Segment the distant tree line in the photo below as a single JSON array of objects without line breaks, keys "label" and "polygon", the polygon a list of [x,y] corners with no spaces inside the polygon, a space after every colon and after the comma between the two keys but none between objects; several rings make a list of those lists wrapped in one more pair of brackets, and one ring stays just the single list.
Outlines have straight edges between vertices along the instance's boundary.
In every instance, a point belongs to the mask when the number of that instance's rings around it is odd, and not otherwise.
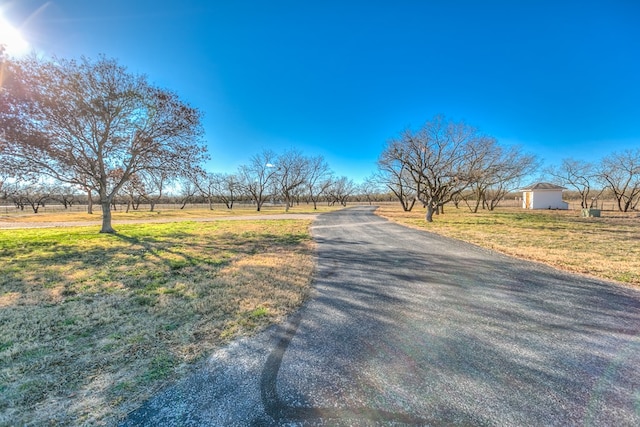
[{"label": "distant tree line", "polygon": [[282,202],[285,206],[285,211],[302,201],[313,204],[315,210],[319,201],[326,201],[329,205],[340,204],[345,205],[350,197],[357,191],[357,187],[352,180],[346,177],[336,177],[322,156],[307,156],[297,149],[292,148],[281,153],[277,153],[271,150],[265,150],[252,156],[246,164],[240,166],[236,174],[221,174],[211,173],[195,175],[184,182],[184,188],[191,186],[210,201],[215,199],[222,200],[230,210],[238,198],[251,200],[258,212],[267,201]]},{"label": "distant tree line", "polygon": [[[215,173],[196,168],[175,179],[168,179],[161,174],[133,174],[111,200],[110,211],[120,207],[126,212],[139,210],[141,205],[153,212],[157,204],[166,203],[176,204],[181,210],[189,204],[205,203],[213,210],[215,205],[222,204],[228,209],[233,209],[237,203],[250,204],[260,211],[265,203],[284,205],[285,211],[294,205],[311,204],[316,210],[319,203],[344,206],[354,201],[371,203],[390,199],[370,180],[359,184],[344,176],[337,177],[329,168],[323,157],[309,157],[292,148],[278,155],[266,150],[251,157],[249,163],[241,166],[236,173]],[[30,209],[35,213],[47,205],[58,204],[66,209],[76,205],[86,205],[88,211],[92,212],[92,200],[97,196],[91,192],[87,193],[77,186],[60,184],[56,180],[0,176],[0,199],[20,210]],[[270,158],[270,163],[261,164],[265,158]],[[292,162],[287,164],[282,161]]]}]

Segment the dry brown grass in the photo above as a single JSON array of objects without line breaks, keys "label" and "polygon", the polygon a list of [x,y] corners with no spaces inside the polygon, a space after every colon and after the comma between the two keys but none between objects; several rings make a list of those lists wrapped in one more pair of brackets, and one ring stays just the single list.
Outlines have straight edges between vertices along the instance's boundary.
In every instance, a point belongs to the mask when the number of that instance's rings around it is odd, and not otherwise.
[{"label": "dry brown grass", "polygon": [[88,227],[0,231],[0,412],[0,425],[44,425],[113,424],[166,381],[187,372],[194,363],[233,337],[255,331],[282,318],[300,305],[309,293],[313,267],[311,241],[306,220],[262,221],[179,222],[166,224],[120,225],[118,235],[102,235]]},{"label": "dry brown grass", "polygon": [[407,214],[397,205],[385,205],[376,210],[379,215],[397,222],[465,241],[510,255],[541,262],[569,271],[640,286],[640,216],[636,213],[623,214],[615,212],[603,212],[602,218],[581,218],[578,211],[527,211],[516,208],[499,208],[493,212],[483,211],[474,214],[465,209],[446,208],[444,215],[435,216],[433,223],[425,223],[423,209],[416,208]]}]

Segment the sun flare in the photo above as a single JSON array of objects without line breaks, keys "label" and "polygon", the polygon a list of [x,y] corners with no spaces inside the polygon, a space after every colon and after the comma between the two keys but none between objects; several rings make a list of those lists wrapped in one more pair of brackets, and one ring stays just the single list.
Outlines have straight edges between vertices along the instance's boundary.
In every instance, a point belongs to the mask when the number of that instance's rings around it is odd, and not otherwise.
[{"label": "sun flare", "polygon": [[21,55],[27,53],[29,49],[29,43],[25,40],[20,31],[11,25],[5,18],[0,15],[0,45],[4,45],[8,54],[13,55]]}]

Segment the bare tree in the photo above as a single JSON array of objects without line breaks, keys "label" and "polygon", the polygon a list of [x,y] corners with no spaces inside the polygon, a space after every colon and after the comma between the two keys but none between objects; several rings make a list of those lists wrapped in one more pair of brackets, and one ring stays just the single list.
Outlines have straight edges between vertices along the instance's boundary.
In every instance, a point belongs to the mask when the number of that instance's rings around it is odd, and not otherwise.
[{"label": "bare tree", "polygon": [[357,193],[366,200],[370,204],[368,205],[372,205],[374,200],[378,195],[382,193],[380,186],[380,183],[376,176],[371,175],[365,178],[356,188]]},{"label": "bare tree", "polygon": [[479,134],[476,129],[462,122],[456,123],[448,121],[442,116],[437,116],[417,131],[406,130],[396,139],[389,141],[381,157],[385,159],[394,159],[405,166],[413,184],[417,197],[427,209],[426,216],[426,221],[433,222],[433,215],[442,212],[444,205],[468,188],[474,177],[476,164],[473,147],[485,137]]},{"label": "bare tree", "polygon": [[[417,199],[410,170],[394,149],[385,149],[378,160],[378,180],[384,184],[396,197],[399,201],[404,211],[407,212],[411,211]],[[391,141],[388,144],[388,148],[395,142]]]},{"label": "bare tree", "polygon": [[161,169],[148,170],[141,174],[142,180],[144,184],[142,188],[145,190],[141,195],[144,201],[150,204],[150,211],[153,212],[157,203],[163,198],[163,191],[170,180],[169,174]]},{"label": "bare tree", "polygon": [[[175,93],[150,85],[145,77],[131,74],[113,60],[102,58],[94,62],[84,57],[79,61],[54,58],[49,60],[33,57],[22,60],[11,60],[0,56],[0,65],[4,70],[3,89],[0,93],[0,128],[6,130],[0,138],[0,152],[3,160],[17,170],[25,170],[48,176],[65,183],[84,186],[98,194],[102,208],[102,233],[115,233],[111,223],[111,206],[116,195],[133,174],[160,169],[173,176],[198,165],[206,158],[206,151],[200,140],[202,133],[199,112],[179,99]],[[122,171],[119,179],[112,179],[114,169]]]},{"label": "bare tree", "polygon": [[214,199],[221,201],[228,209],[232,209],[235,202],[241,190],[241,184],[237,176],[233,174],[217,173],[202,173],[195,183],[200,192],[207,200],[209,204],[209,208],[213,210],[213,203]]},{"label": "bare tree", "polygon": [[611,191],[616,199],[619,211],[626,212],[630,209],[635,209],[640,201],[640,149],[613,153],[603,159],[599,167],[598,176]]},{"label": "bare tree", "polygon": [[560,185],[567,186],[575,189],[580,195],[582,208],[591,208],[603,191],[604,187],[599,190],[596,196],[591,197],[593,186],[597,184],[598,178],[596,167],[593,163],[567,158],[565,158],[559,167],[551,168],[546,169],[546,173],[558,180]]},{"label": "bare tree", "polygon": [[14,204],[17,209],[24,211],[25,203],[21,195],[21,184],[17,180],[10,183],[5,183],[3,190],[3,198],[8,201]]},{"label": "bare tree", "polygon": [[69,208],[79,201],[79,190],[73,186],[69,185],[57,184],[59,185],[52,185],[50,191],[51,199],[57,201],[63,205],[65,209]]},{"label": "bare tree", "polygon": [[277,191],[283,198],[285,202],[285,211],[288,212],[293,203],[295,192],[308,180],[309,174],[309,159],[303,155],[299,150],[291,149],[279,155],[274,166],[276,171],[274,175],[274,184],[276,185]]},{"label": "bare tree", "polygon": [[127,214],[132,208],[134,211],[138,210],[140,204],[142,203],[143,195],[146,191],[144,187],[144,183],[139,174],[132,174],[129,179],[121,188],[121,193],[123,193],[126,200],[126,210]]},{"label": "bare tree", "polygon": [[30,206],[34,214],[38,214],[40,208],[45,206],[47,201],[51,200],[51,187],[49,184],[39,181],[35,178],[27,177],[27,179],[21,180],[17,180],[13,182],[7,192],[9,197],[18,209],[23,210],[26,206]]},{"label": "bare tree", "polygon": [[234,174],[214,174],[214,186],[217,198],[223,202],[228,209],[232,209],[238,195],[241,190],[239,178]]},{"label": "bare tree", "polygon": [[262,207],[269,195],[269,190],[273,185],[277,170],[275,165],[277,156],[272,150],[263,150],[262,152],[251,157],[249,164],[241,166],[238,173],[240,184],[245,193],[252,199],[256,206],[256,210],[260,211]]},{"label": "bare tree", "polygon": [[309,158],[309,171],[305,185],[307,194],[314,206],[314,210],[317,210],[317,204],[322,194],[324,194],[332,182],[331,177],[332,173],[328,164],[322,156]]},{"label": "bare tree", "polygon": [[347,206],[347,203],[350,197],[354,194],[356,190],[356,186],[354,182],[350,179],[345,176],[332,180],[325,193],[327,197],[328,205],[335,205],[335,203],[339,203],[343,206]]},{"label": "bare tree", "polygon": [[522,178],[532,173],[538,164],[536,157],[526,153],[518,146],[506,147],[500,146],[494,138],[488,137],[478,138],[475,144],[469,146],[471,165],[470,171],[469,195],[473,196],[475,202],[472,207],[469,203],[469,197],[463,198],[472,212],[477,212],[480,206],[489,210],[495,209],[508,193],[518,187]]},{"label": "bare tree", "polygon": [[192,200],[199,191],[195,181],[194,174],[189,174],[189,175],[182,177],[179,182],[179,189],[180,210],[184,209],[188,203]]},{"label": "bare tree", "polygon": [[208,173],[202,170],[197,173],[190,176],[193,183],[196,187],[199,193],[207,202],[210,210],[213,210],[214,197],[216,192],[215,185],[215,175],[211,173]]}]

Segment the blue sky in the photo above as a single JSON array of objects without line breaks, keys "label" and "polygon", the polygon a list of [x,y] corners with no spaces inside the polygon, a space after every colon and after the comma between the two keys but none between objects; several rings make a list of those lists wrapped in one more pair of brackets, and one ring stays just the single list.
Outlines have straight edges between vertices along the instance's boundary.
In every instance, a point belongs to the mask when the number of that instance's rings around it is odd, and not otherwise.
[{"label": "blue sky", "polygon": [[100,53],[115,58],[133,72],[146,74],[154,84],[174,90],[186,101],[203,111],[206,139],[212,159],[207,166],[211,172],[233,172],[261,149],[280,151],[294,147],[309,155],[323,155],[336,173],[358,180],[372,173],[385,141],[408,127],[416,128],[438,113],[475,126],[506,144],[520,144],[524,150],[538,155],[548,166],[566,157],[594,161],[614,151],[640,147],[640,4],[637,0],[571,1],[469,1],[458,0],[444,1],[326,1],[86,0],[0,0],[0,14],[20,31],[32,48],[45,55],[97,57]]}]

